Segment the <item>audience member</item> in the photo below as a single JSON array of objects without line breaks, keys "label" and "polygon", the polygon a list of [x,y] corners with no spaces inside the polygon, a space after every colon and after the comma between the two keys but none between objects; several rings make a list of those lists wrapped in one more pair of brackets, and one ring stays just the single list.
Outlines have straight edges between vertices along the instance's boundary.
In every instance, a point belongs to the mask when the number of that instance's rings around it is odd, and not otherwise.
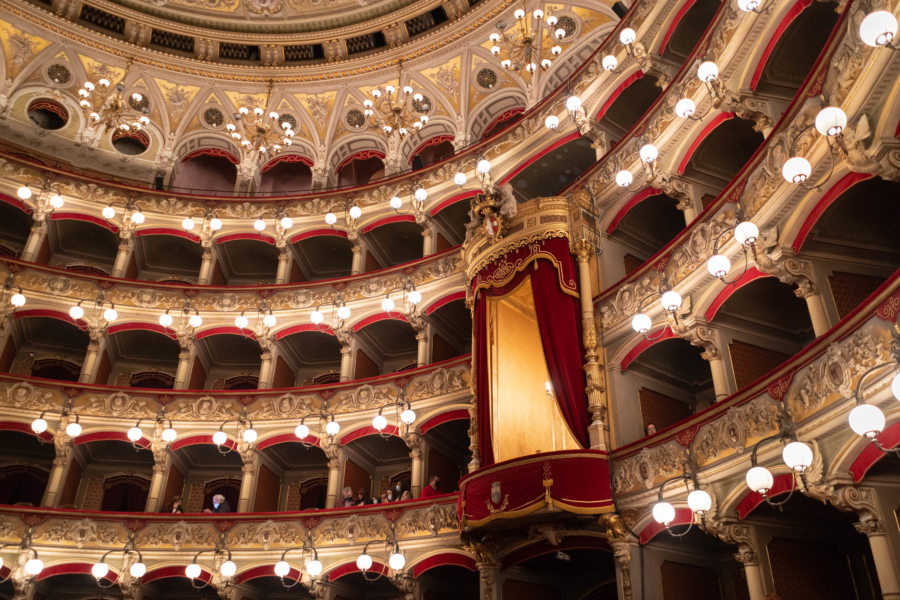
[{"label": "audience member", "polygon": [[213,509],[205,508],[204,513],[231,513],[233,510],[230,504],[224,496],[220,494],[217,494],[212,497]]},{"label": "audience member", "polygon": [[421,492],[420,498],[431,497],[439,494],[440,478],[436,475],[432,475],[429,481],[429,484],[424,487]]}]

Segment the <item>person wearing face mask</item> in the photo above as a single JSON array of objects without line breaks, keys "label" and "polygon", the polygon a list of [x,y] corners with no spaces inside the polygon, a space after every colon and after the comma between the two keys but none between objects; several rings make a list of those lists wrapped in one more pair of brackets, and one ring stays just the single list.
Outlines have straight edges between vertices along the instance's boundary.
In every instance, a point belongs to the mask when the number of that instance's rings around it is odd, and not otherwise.
[{"label": "person wearing face mask", "polygon": [[204,509],[204,513],[229,513],[233,512],[230,504],[224,496],[220,494],[217,494],[212,497],[213,509]]},{"label": "person wearing face mask", "polygon": [[440,484],[440,478],[436,475],[432,475],[430,479],[429,484],[423,488],[419,498],[431,497],[440,494],[439,490]]}]

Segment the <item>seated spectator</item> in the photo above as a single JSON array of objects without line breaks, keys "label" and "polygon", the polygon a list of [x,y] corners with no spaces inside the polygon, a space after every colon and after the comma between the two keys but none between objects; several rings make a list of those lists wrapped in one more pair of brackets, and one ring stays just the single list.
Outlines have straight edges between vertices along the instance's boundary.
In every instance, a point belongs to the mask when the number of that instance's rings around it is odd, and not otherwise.
[{"label": "seated spectator", "polygon": [[180,513],[184,512],[182,505],[182,496],[175,496],[166,508],[165,512],[173,514]]},{"label": "seated spectator", "polygon": [[645,433],[645,435],[653,435],[657,433],[657,429],[655,425],[656,424],[651,423],[646,426]]},{"label": "seated spectator", "polygon": [[399,500],[402,501],[411,499],[410,483],[409,480],[404,480],[399,484],[399,489],[400,491],[399,496]]},{"label": "seated spectator", "polygon": [[378,499],[377,503],[385,503],[389,502],[388,497],[388,492],[382,492],[379,499]]},{"label": "seated spectator", "polygon": [[356,505],[356,502],[354,498],[352,488],[348,486],[343,488],[343,502],[341,506],[348,507]]},{"label": "seated spectator", "polygon": [[212,497],[213,509],[205,508],[203,513],[231,513],[233,510],[230,504],[224,496],[220,494],[217,494]]},{"label": "seated spectator", "polygon": [[429,481],[429,484],[422,489],[420,496],[422,498],[434,496],[440,494],[439,488],[440,486],[440,478],[436,475],[432,475]]}]

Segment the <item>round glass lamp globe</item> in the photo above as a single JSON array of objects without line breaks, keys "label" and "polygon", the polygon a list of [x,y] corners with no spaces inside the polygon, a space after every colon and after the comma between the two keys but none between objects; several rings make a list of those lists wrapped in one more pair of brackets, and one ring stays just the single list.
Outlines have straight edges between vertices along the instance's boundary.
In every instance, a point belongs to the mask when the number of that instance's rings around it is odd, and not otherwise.
[{"label": "round glass lamp globe", "polygon": [[891,387],[892,393],[895,399],[900,400],[900,372],[892,379]]},{"label": "round glass lamp globe", "polygon": [[224,431],[219,430],[213,434],[212,439],[215,444],[219,446],[224,445],[227,441],[227,436]]},{"label": "round glass lamp globe", "polygon": [[274,571],[275,575],[282,578],[286,576],[290,573],[290,566],[288,562],[281,560],[276,563],[274,567]]},{"label": "round glass lamp globe", "polygon": [[188,321],[190,326],[194,328],[200,327],[203,322],[202,316],[195,314],[190,316]]},{"label": "round glass lamp globe", "polygon": [[801,183],[807,180],[811,173],[811,165],[804,157],[790,157],[784,164],[782,168],[782,174],[785,180],[790,183]]},{"label": "round glass lamp globe", "polygon": [[620,170],[616,175],[616,182],[619,187],[626,188],[630,186],[633,181],[633,177],[630,171],[624,170]]},{"label": "round glass lamp globe", "polygon": [[257,231],[262,231],[266,228],[266,224],[264,220],[260,219],[256,219],[253,224],[253,228]]},{"label": "round glass lamp globe", "polygon": [[31,576],[36,576],[42,572],[43,568],[43,563],[40,559],[36,558],[32,558],[25,563],[24,569],[27,574]]},{"label": "round glass lamp globe", "polygon": [[21,292],[17,292],[12,295],[10,299],[10,303],[17,308],[23,306],[26,302],[26,298]]},{"label": "round glass lamp globe", "polygon": [[554,130],[558,127],[559,123],[559,119],[554,115],[548,115],[545,120],[545,126],[547,129]]},{"label": "round glass lamp globe", "polygon": [[77,306],[72,306],[69,310],[69,314],[72,319],[77,320],[83,317],[84,311],[82,307],[75,305]]},{"label": "round glass lamp globe", "polygon": [[707,271],[713,276],[719,278],[723,277],[727,274],[731,267],[730,261],[725,255],[718,254],[711,256],[707,263]]},{"label": "round glass lamp globe", "polygon": [[648,332],[652,325],[652,322],[649,316],[643,313],[637,313],[632,319],[631,325],[633,329],[637,332],[642,334]]},{"label": "round glass lamp globe", "polygon": [[138,427],[131,427],[127,432],[127,438],[133,442],[136,442],[142,438],[143,436],[141,429]]},{"label": "round glass lamp globe", "polygon": [[630,28],[625,28],[620,32],[619,41],[624,45],[629,45],[633,43],[636,39],[636,33],[634,29]]},{"label": "round glass lamp globe", "polygon": [[130,566],[129,571],[130,575],[135,578],[139,578],[143,576],[146,572],[146,567],[145,563],[141,562],[135,562]]},{"label": "round glass lamp globe", "polygon": [[488,160],[483,158],[478,161],[476,167],[477,171],[482,174],[486,174],[490,171],[491,165]]},{"label": "round glass lamp globe", "polygon": [[743,245],[755,243],[759,236],[759,230],[757,226],[750,221],[744,221],[735,226],[734,234],[736,241]]},{"label": "round glass lamp globe", "polygon": [[313,559],[306,563],[306,569],[311,577],[316,577],[321,574],[323,570],[323,566],[321,562],[317,559]]},{"label": "round glass lamp globe", "polygon": [[354,206],[349,209],[349,216],[354,219],[358,219],[361,216],[362,212],[360,207],[358,206]]},{"label": "round glass lamp globe", "polygon": [[243,329],[249,326],[249,319],[244,315],[240,315],[235,318],[235,326],[240,329]]},{"label": "round glass lamp globe", "polygon": [[379,414],[374,417],[372,421],[372,426],[378,431],[382,431],[386,428],[388,423],[387,418]]},{"label": "round glass lamp globe", "polygon": [[745,12],[751,12],[757,9],[759,5],[759,0],[738,0],[739,9]]},{"label": "round glass lamp globe", "polygon": [[77,437],[81,434],[83,430],[81,424],[74,422],[67,425],[65,430],[67,435],[73,438]]},{"label": "round glass lamp globe", "polygon": [[189,217],[186,217],[182,222],[182,227],[186,230],[190,231],[191,230],[195,227],[195,223],[193,219]]},{"label": "round glass lamp globe", "polygon": [[281,218],[280,223],[281,227],[286,230],[289,229],[293,226],[293,219],[287,216],[285,216]]},{"label": "round glass lamp globe", "polygon": [[402,422],[407,425],[410,425],[415,422],[416,417],[416,413],[411,409],[407,408],[401,412],[401,416],[400,417]]},{"label": "round glass lamp globe", "polygon": [[296,427],[294,432],[296,437],[302,440],[306,438],[310,435],[310,431],[309,427],[305,424],[301,424]]},{"label": "round glass lamp globe", "polygon": [[786,445],[783,450],[782,455],[784,461],[787,466],[793,470],[799,472],[803,472],[810,466],[813,459],[813,453],[811,448],[805,443],[799,441],[795,441]]},{"label": "round glass lamp globe", "polygon": [[574,95],[568,97],[566,101],[566,107],[569,112],[575,112],[580,109],[582,104],[580,98]]},{"label": "round glass lamp globe", "polygon": [[169,443],[174,442],[177,437],[177,431],[173,428],[169,427],[164,429],[161,435],[164,442]]},{"label": "round glass lamp globe", "polygon": [[190,563],[185,569],[185,575],[191,579],[195,579],[200,576],[201,572],[201,567],[195,563]]},{"label": "round glass lamp globe", "polygon": [[764,467],[760,466],[755,466],[748,470],[745,480],[747,485],[753,492],[764,493],[771,489],[774,483],[774,479],[770,471]]},{"label": "round glass lamp globe", "polygon": [[96,579],[100,579],[106,576],[109,571],[109,566],[102,562],[94,564],[91,569],[91,573]]},{"label": "round glass lamp globe", "polygon": [[103,316],[106,321],[111,322],[117,320],[118,314],[116,310],[112,308],[109,308],[104,311]]},{"label": "round glass lamp globe", "polygon": [[372,566],[373,562],[372,558],[367,554],[362,554],[357,557],[356,564],[357,568],[363,571],[367,571]]},{"label": "round glass lamp globe", "polygon": [[387,312],[391,312],[395,307],[394,301],[390,298],[384,298],[381,302],[381,307],[383,311]]},{"label": "round glass lamp globe", "polygon": [[652,513],[653,519],[658,523],[663,524],[667,524],[673,521],[675,517],[675,509],[669,502],[658,502],[653,506]]},{"label": "round glass lamp globe", "polygon": [[145,216],[141,211],[136,211],[131,214],[131,219],[135,224],[140,225],[145,222]]},{"label": "round glass lamp globe", "polygon": [[676,104],[675,111],[678,116],[682,118],[688,118],[694,114],[696,107],[694,101],[689,98],[681,98]]},{"label": "round glass lamp globe", "polygon": [[394,210],[399,210],[402,206],[402,200],[399,196],[395,196],[390,199],[389,203],[390,207]]},{"label": "round glass lamp globe", "polygon": [[324,319],[324,315],[321,311],[315,310],[310,315],[310,321],[315,325],[321,324]]},{"label": "round glass lamp globe", "polygon": [[399,571],[403,569],[406,563],[405,557],[401,553],[397,552],[392,554],[389,558],[389,567],[395,571]]},{"label": "round glass lamp globe", "polygon": [[59,194],[54,194],[49,198],[49,202],[52,208],[56,209],[61,208],[64,204],[64,200]]},{"label": "round glass lamp globe", "polygon": [[32,197],[33,193],[29,187],[25,186],[21,186],[21,187],[17,189],[17,196],[22,200],[27,200]]},{"label": "round glass lamp globe", "polygon": [[159,321],[160,325],[166,328],[173,324],[173,318],[169,313],[165,313],[159,316]]},{"label": "round glass lamp globe", "polygon": [[223,577],[231,577],[235,575],[236,571],[236,564],[230,560],[226,560],[221,564],[220,571]]},{"label": "round glass lamp globe", "polygon": [[661,295],[660,302],[664,309],[668,311],[674,311],[681,307],[682,302],[682,298],[679,293],[678,293],[673,290],[669,290]]},{"label": "round glass lamp globe", "polygon": [[337,221],[337,217],[335,213],[331,212],[330,212],[325,215],[325,220],[328,225],[334,225]]},{"label": "round glass lamp globe", "polygon": [[111,206],[105,206],[101,212],[102,216],[106,219],[112,219],[115,215],[115,209]]},{"label": "round glass lamp globe", "polygon": [[704,82],[711,82],[717,79],[719,74],[719,69],[715,62],[711,61],[705,61],[698,66],[697,77]]},{"label": "round glass lamp globe", "polygon": [[218,231],[222,229],[223,224],[220,218],[213,217],[210,221],[210,229],[214,231]]},{"label": "round glass lamp globe", "polygon": [[867,404],[862,404],[855,407],[850,413],[848,418],[851,429],[859,435],[869,438],[873,438],[882,432],[885,426],[885,417],[882,411],[876,406]]},{"label": "round glass lamp globe", "polygon": [[895,16],[890,12],[883,10],[879,10],[868,14],[862,21],[860,25],[859,32],[861,40],[867,45],[874,47],[878,47],[890,43],[896,34],[898,29],[898,22]]},{"label": "round glass lamp globe", "polygon": [[458,186],[463,186],[467,182],[467,178],[465,174],[461,172],[457,172],[454,177],[454,183]]},{"label": "round glass lamp globe", "polygon": [[47,429],[48,425],[46,421],[42,418],[37,418],[31,423],[31,428],[34,433],[39,434],[44,433]]},{"label": "round glass lamp globe", "polygon": [[613,55],[607,55],[603,57],[601,65],[606,71],[611,71],[615,70],[618,65],[617,58]]},{"label": "round glass lamp globe", "polygon": [[269,328],[274,327],[277,323],[277,318],[273,314],[269,313],[263,317],[263,322],[264,326]]},{"label": "round glass lamp globe", "polygon": [[845,112],[837,106],[829,106],[820,110],[815,119],[815,128],[821,135],[830,136],[835,136],[840,134],[847,125],[847,117]]},{"label": "round glass lamp globe", "polygon": [[325,425],[325,430],[328,435],[333,436],[338,434],[340,430],[340,426],[338,422],[334,421],[330,421]]},{"label": "round glass lamp globe", "polygon": [[688,507],[694,512],[699,513],[704,513],[710,510],[712,505],[712,500],[710,495],[706,491],[697,489],[690,492],[687,498]]},{"label": "round glass lamp globe", "polygon": [[346,306],[340,306],[337,311],[338,317],[343,320],[345,320],[349,318],[351,314],[350,308]]},{"label": "round glass lamp globe", "polygon": [[422,296],[420,292],[416,290],[413,290],[408,293],[407,297],[409,302],[414,305],[418,304],[422,300]]},{"label": "round glass lamp globe", "polygon": [[640,148],[639,152],[641,160],[648,163],[653,162],[658,158],[658,150],[656,146],[652,144],[646,144]]},{"label": "round glass lamp globe", "polygon": [[414,198],[419,202],[423,202],[427,199],[428,195],[426,188],[417,188],[414,193]]},{"label": "round glass lamp globe", "polygon": [[256,430],[252,428],[248,428],[243,432],[242,436],[244,441],[248,443],[254,443],[258,438],[258,434]]}]

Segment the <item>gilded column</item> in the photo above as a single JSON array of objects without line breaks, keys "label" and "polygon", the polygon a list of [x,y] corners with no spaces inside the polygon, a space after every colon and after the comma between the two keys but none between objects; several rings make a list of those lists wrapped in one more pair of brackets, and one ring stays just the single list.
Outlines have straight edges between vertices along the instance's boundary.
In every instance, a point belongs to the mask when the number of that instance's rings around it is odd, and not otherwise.
[{"label": "gilded column", "polygon": [[106,327],[96,326],[91,325],[89,329],[90,340],[87,349],[79,378],[79,383],[101,383],[105,384],[107,382],[97,382],[95,381],[106,344]]},{"label": "gilded column", "polygon": [[819,337],[828,331],[832,325],[827,315],[822,297],[816,285],[809,280],[803,280],[798,283],[798,287],[794,292],[797,297],[804,299],[807,305],[815,336]]},{"label": "gilded column", "polygon": [[343,450],[335,440],[323,445],[322,448],[328,459],[328,473],[326,503],[325,508],[333,508],[337,506],[338,498],[341,485],[340,477],[343,458]]},{"label": "gilded column", "polygon": [[410,491],[412,498],[418,498],[424,484],[425,475],[424,454],[424,443],[421,435],[415,432],[409,432],[403,438],[410,450],[411,466],[411,489]]},{"label": "gilded column", "polygon": [[72,438],[65,431],[68,421],[63,419],[59,423],[53,439],[55,454],[48,480],[40,506],[55,508],[58,504],[60,494],[73,457],[72,446]]},{"label": "gilded column", "polygon": [[116,258],[112,269],[111,276],[116,277],[125,277],[128,269],[129,263],[133,255],[134,243],[130,232],[123,228],[121,231],[122,236],[119,243]]},{"label": "gilded column", "polygon": [[259,465],[259,458],[255,443],[250,443],[244,442],[242,438],[238,443],[238,450],[243,461],[242,470],[242,478],[238,503],[237,512],[252,512]]},{"label": "gilded column", "polygon": [[153,438],[151,441],[151,450],[153,454],[154,464],[153,464],[151,481],[145,508],[145,512],[160,512],[164,500],[163,495],[167,478],[171,465],[171,456],[168,443],[162,440],[161,436],[163,428],[163,423],[157,423],[155,429]]},{"label": "gilded column", "polygon": [[588,408],[591,414],[591,423],[588,429],[591,449],[607,450],[605,425],[607,410],[605,392],[600,371],[602,366],[599,361],[598,348],[593,305],[593,296],[590,278],[590,259],[595,251],[593,244],[583,239],[574,243],[574,249],[578,260],[580,301],[582,315],[583,343],[585,353],[583,369],[585,373]]}]

